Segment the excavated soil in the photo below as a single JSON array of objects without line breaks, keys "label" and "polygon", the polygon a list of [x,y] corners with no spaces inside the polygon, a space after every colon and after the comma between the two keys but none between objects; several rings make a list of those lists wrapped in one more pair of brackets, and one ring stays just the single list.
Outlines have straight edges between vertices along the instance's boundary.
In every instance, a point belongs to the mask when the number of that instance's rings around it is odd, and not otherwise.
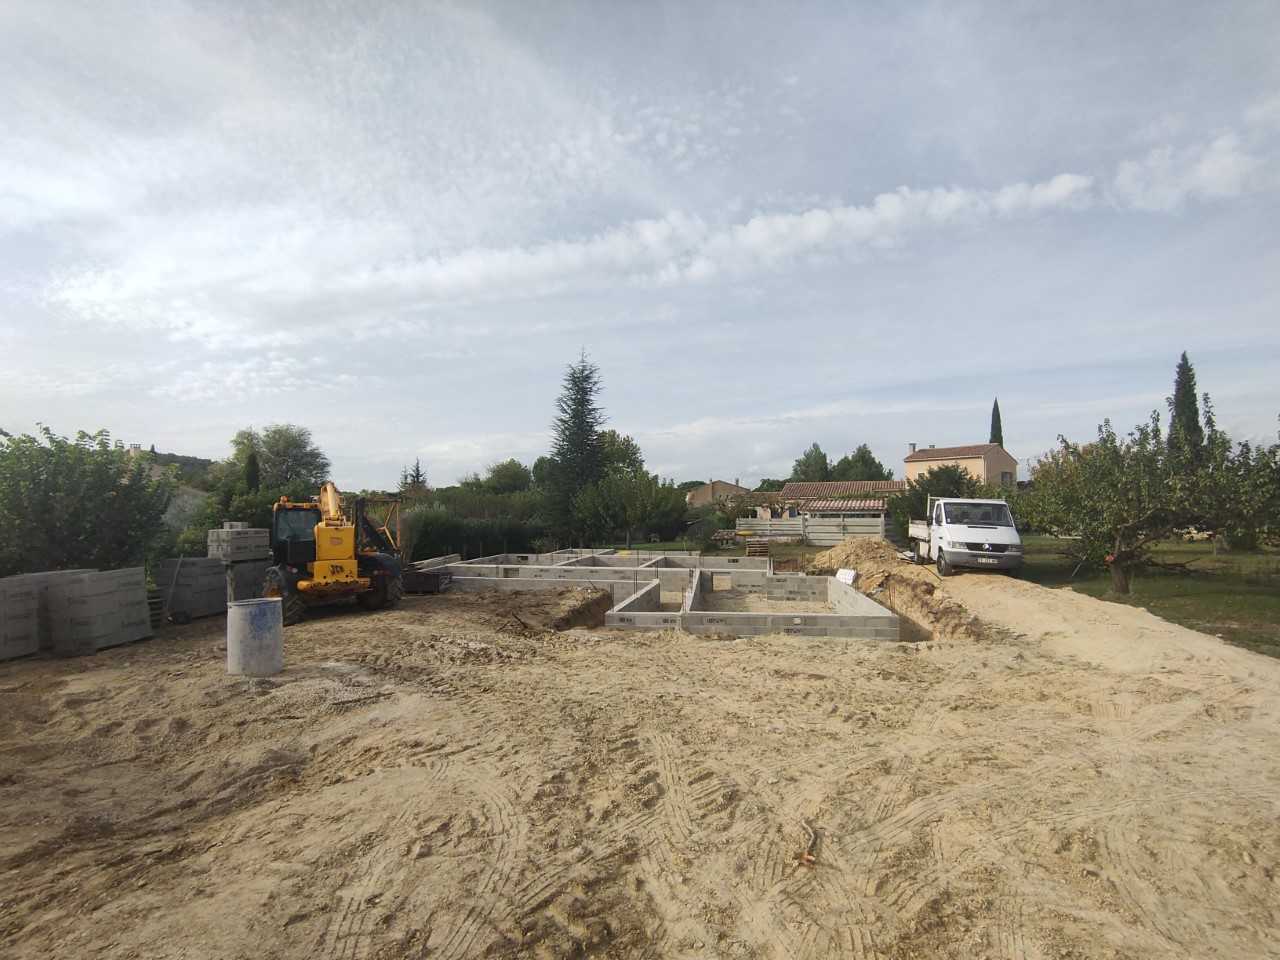
[{"label": "excavated soil", "polygon": [[154,640],[79,660],[0,663],[0,940],[5,958],[254,958],[675,957],[1236,958],[1280,955],[1280,664],[1127,608],[999,577],[959,576],[925,595],[915,575],[885,568],[885,580],[928,611],[979,610],[995,626],[973,640],[904,644],[770,637],[731,642],[681,635],[550,629],[584,614],[592,595],[462,594],[409,598],[398,611],[342,611],[286,631],[286,672],[265,681],[225,676],[222,618],[166,630]]}]

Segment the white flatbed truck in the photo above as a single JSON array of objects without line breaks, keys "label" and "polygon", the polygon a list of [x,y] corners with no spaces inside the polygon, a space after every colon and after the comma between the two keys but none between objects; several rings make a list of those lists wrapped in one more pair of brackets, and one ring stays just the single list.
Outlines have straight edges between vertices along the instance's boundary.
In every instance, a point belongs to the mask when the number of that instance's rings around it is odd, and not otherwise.
[{"label": "white flatbed truck", "polygon": [[918,563],[935,563],[940,576],[948,576],[958,568],[991,569],[1015,572],[1021,568],[1024,556],[1022,543],[1006,501],[993,499],[943,498],[929,497],[926,519],[910,521],[908,534],[911,558]]}]

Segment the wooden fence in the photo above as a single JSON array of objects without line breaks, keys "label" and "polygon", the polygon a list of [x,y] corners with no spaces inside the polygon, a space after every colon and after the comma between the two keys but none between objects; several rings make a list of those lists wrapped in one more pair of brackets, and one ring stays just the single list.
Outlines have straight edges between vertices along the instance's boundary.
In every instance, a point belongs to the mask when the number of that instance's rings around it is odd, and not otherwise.
[{"label": "wooden fence", "polygon": [[800,538],[807,543],[819,546],[832,546],[852,537],[884,538],[885,534],[885,517],[881,515],[876,517],[819,518],[804,517],[772,519],[741,518],[736,521],[736,528],[739,533],[756,537],[777,538]]}]

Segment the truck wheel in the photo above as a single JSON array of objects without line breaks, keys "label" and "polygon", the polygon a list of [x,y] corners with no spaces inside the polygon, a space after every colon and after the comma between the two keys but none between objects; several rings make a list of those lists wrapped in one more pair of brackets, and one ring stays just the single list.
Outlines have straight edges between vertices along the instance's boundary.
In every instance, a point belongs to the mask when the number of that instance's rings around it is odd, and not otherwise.
[{"label": "truck wheel", "polygon": [[283,625],[288,626],[299,623],[304,618],[306,607],[304,602],[296,591],[289,589],[287,582],[277,567],[270,567],[266,573],[262,590],[262,597],[280,597]]},{"label": "truck wheel", "polygon": [[953,572],[953,566],[946,560],[944,552],[939,550],[937,556],[936,567],[939,577],[949,577]]}]

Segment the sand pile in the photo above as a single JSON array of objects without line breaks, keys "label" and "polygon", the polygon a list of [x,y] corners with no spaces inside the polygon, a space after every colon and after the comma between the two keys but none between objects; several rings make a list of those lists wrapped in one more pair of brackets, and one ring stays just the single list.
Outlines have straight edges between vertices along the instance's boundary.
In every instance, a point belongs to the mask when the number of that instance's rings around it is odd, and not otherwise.
[{"label": "sand pile", "polygon": [[903,639],[920,640],[933,639],[958,640],[990,639],[991,632],[961,604],[946,594],[939,577],[930,566],[912,564],[899,558],[895,546],[880,538],[851,538],[811,558],[806,572],[812,575],[832,575],[840,568],[852,569],[858,572],[857,588],[892,609],[904,619]]}]

